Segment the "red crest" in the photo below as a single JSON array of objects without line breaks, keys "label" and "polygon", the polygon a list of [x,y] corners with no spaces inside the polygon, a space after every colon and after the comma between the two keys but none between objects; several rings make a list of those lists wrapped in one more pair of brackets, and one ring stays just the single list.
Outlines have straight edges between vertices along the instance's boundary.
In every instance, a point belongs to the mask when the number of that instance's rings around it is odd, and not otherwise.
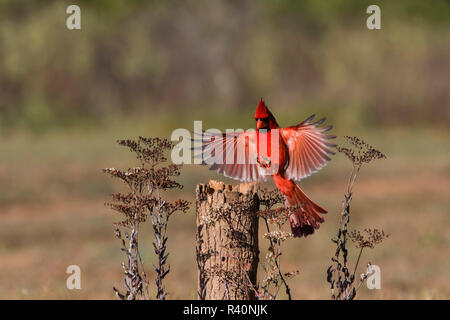
[{"label": "red crest", "polygon": [[263,99],[261,98],[255,113],[255,119],[260,118],[265,118],[269,117],[270,113],[270,112],[266,105],[265,104]]}]

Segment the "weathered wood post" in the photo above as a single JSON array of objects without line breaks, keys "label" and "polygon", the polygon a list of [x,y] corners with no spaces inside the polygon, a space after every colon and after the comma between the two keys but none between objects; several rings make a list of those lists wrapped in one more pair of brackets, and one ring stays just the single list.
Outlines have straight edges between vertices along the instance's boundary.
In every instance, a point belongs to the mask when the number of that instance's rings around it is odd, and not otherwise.
[{"label": "weathered wood post", "polygon": [[211,180],[208,184],[198,184],[196,190],[196,206],[197,240],[196,248],[197,260],[199,270],[198,293],[200,299],[215,300],[223,299],[236,300],[255,299],[251,285],[256,283],[259,256],[258,239],[258,220],[259,200],[257,196],[257,184],[251,183],[244,183],[234,186]]}]

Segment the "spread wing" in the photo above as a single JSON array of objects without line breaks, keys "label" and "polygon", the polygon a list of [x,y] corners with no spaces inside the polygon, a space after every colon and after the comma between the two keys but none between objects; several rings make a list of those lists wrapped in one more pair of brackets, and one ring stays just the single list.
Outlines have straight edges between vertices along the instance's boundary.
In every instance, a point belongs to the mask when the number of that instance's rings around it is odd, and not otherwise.
[{"label": "spread wing", "polygon": [[314,115],[297,125],[285,128],[280,130],[289,151],[289,157],[285,174],[286,178],[296,180],[300,180],[308,176],[324,167],[330,159],[328,155],[336,153],[331,150],[337,146],[327,140],[336,138],[336,136],[326,134],[324,133],[332,129],[332,126],[323,127],[319,127],[325,120],[325,118],[313,123],[312,122]]},{"label": "spread wing", "polygon": [[194,154],[194,158],[202,158],[202,164],[211,164],[210,170],[215,170],[227,177],[245,182],[258,181],[266,181],[267,174],[256,161],[257,156],[256,139],[256,132],[252,131],[247,131],[235,132],[223,134],[207,131],[202,133],[195,133],[195,137],[194,142],[201,144],[198,148],[194,146],[193,150],[201,150],[200,153]]}]

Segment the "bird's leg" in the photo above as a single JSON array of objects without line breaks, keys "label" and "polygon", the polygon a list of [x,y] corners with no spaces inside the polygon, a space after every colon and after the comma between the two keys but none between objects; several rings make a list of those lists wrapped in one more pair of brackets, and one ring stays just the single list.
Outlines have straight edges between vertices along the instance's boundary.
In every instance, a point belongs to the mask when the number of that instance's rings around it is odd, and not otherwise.
[{"label": "bird's leg", "polygon": [[[266,158],[267,159],[262,159],[267,162],[266,163],[262,163],[260,159],[260,156],[257,156],[257,163],[262,167],[268,169],[266,168],[270,168],[271,164],[271,160]],[[261,157],[263,157],[262,155]]]}]

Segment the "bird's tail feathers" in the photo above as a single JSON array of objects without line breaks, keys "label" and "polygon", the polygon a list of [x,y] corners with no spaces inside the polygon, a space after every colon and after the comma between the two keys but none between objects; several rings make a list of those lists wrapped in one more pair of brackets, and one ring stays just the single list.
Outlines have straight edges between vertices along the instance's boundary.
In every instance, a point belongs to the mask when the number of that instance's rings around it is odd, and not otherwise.
[{"label": "bird's tail feathers", "polygon": [[290,214],[289,219],[294,237],[298,237],[307,236],[314,233],[314,230],[319,228],[321,223],[322,223],[326,220],[320,215],[328,212],[316,203],[314,203],[294,182],[295,186],[292,193],[286,195],[286,206],[292,207],[293,206],[298,206],[300,207]]}]

